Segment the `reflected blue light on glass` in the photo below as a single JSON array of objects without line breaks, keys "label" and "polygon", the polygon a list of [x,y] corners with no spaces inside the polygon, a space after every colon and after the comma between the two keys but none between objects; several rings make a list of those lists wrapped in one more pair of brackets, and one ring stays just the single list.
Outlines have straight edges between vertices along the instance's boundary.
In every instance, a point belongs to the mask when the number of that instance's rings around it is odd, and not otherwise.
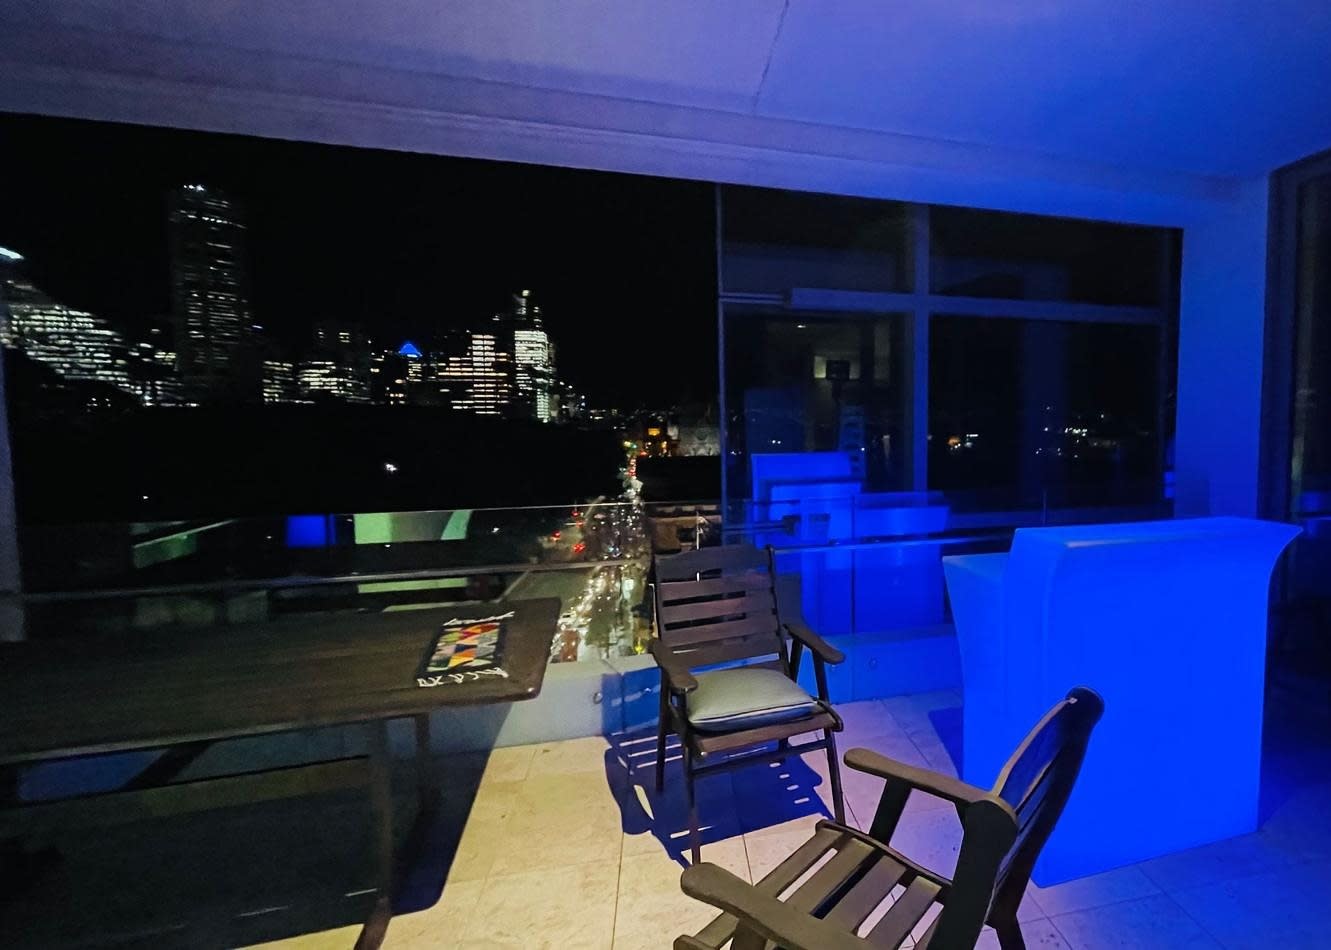
[{"label": "reflected blue light on glass", "polygon": [[1235,518],[1204,519],[1017,530],[1010,554],[947,557],[944,564],[961,655],[964,697],[961,775],[970,783],[990,788],[1004,760],[1044,710],[1075,685],[1087,685],[1101,694],[1107,704],[1071,799],[1035,870],[1036,883],[1049,885],[1249,832],[1257,828],[1269,583],[1275,560],[1300,530],[1295,526]]},{"label": "reflected blue light on glass", "polygon": [[17,262],[23,260],[23,256],[17,252],[7,248],[0,246],[0,259]]},{"label": "reflected blue light on glass", "polygon": [[286,518],[286,545],[290,548],[324,547],[332,543],[333,537],[331,515],[293,515]]}]

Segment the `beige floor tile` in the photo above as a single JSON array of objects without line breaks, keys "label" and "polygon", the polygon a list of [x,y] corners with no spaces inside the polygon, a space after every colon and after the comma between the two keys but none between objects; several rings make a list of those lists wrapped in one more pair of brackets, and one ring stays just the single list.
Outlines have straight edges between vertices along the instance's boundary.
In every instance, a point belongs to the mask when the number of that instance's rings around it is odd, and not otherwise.
[{"label": "beige floor tile", "polygon": [[537,870],[505,876],[491,876],[472,909],[461,948],[521,948],[527,950],[602,950],[612,945],[619,868],[618,862],[596,862],[561,868]]},{"label": "beige floor tile", "polygon": [[353,947],[362,929],[361,924],[300,935],[250,946],[245,950],[346,950]]},{"label": "beige floor tile", "polygon": [[493,843],[496,853],[489,872],[491,876],[508,875],[531,869],[549,869],[594,862],[616,866],[622,854],[622,828],[618,812],[589,809],[583,811],[563,811],[557,814],[529,813],[516,816],[503,826],[494,826],[497,833]]},{"label": "beige floor tile", "polygon": [[466,815],[465,824],[449,874],[450,881],[474,880],[492,874],[509,874],[535,868],[550,868],[595,861],[619,861],[623,821],[617,797],[600,772],[573,772],[533,777],[521,782],[497,782],[479,790]]},{"label": "beige floor tile", "polygon": [[1221,946],[1191,917],[1176,903],[1163,894],[1053,917],[1052,922],[1071,950],[1163,950],[1217,950]]},{"label": "beige floor tile", "polygon": [[1290,864],[1290,852],[1262,834],[1248,834],[1177,852],[1142,862],[1138,867],[1162,889],[1169,892],[1282,869]]},{"label": "beige floor tile", "polygon": [[527,778],[538,749],[536,745],[525,745],[496,748],[490,751],[485,762],[482,783],[522,781]]},{"label": "beige floor tile", "polygon": [[1310,948],[1329,946],[1326,930],[1327,900],[1331,893],[1331,873],[1320,860],[1258,875],[1172,892],[1170,896],[1195,920],[1231,950],[1247,950],[1260,947]]},{"label": "beige floor tile", "polygon": [[1022,902],[1019,906],[1017,916],[1019,923],[1024,923],[1048,917],[1047,913],[1039,903],[1035,886],[1032,884],[1028,886]]},{"label": "beige floor tile", "polygon": [[[688,847],[688,811],[685,793],[680,781],[667,784],[665,791],[658,795],[652,785],[631,785],[621,799],[625,855],[631,855],[664,850],[669,846],[675,852]],[[697,784],[698,815],[701,837],[704,842],[741,836],[742,832],[731,790],[729,774],[719,774],[702,778]]]},{"label": "beige floor tile", "polygon": [[905,814],[892,838],[891,845],[908,857],[936,873],[950,878],[953,874],[962,836],[962,830],[956,814],[952,809],[930,809]]},{"label": "beige floor tile", "polygon": [[1135,865],[1112,870],[1048,887],[1031,886],[1035,900],[1046,916],[1055,917],[1059,915],[1160,894],[1160,888]]},{"label": "beige floor tile", "polygon": [[881,700],[836,704],[836,711],[842,717],[845,727],[836,737],[839,746],[845,748],[855,745],[871,745],[875,738],[887,736],[905,737],[905,733]]},{"label": "beige floor tile", "polygon": [[390,923],[383,945],[386,950],[423,950],[430,948],[445,950],[459,946],[463,939],[465,926],[485,886],[482,880],[446,884],[437,902],[427,909],[413,913],[395,916]]},{"label": "beige floor tile", "polygon": [[462,831],[447,871],[447,884],[477,881],[483,881],[489,874],[496,857],[496,843],[504,838],[503,824],[493,821],[468,821]]},{"label": "beige floor tile", "polygon": [[527,775],[528,778],[569,773],[596,772],[604,776],[607,769],[607,754],[611,753],[611,744],[601,736],[567,740],[535,746]]},{"label": "beige floor tile", "polygon": [[769,873],[812,836],[812,829],[794,828],[783,830],[776,830],[756,835],[745,835],[744,840],[751,875],[754,882],[759,881]]},{"label": "beige floor tile", "polygon": [[516,787],[516,806],[523,811],[557,809],[618,808],[620,789],[612,785],[603,772],[582,771],[539,775],[534,774]]},{"label": "beige floor tile", "polygon": [[[679,886],[683,866],[658,852],[626,857],[622,862],[619,882],[614,945],[617,950],[625,948],[668,947],[676,935],[696,932],[718,914],[717,910],[684,894]],[[736,838],[703,846],[703,861],[718,864],[744,880],[750,880],[744,840]]]},{"label": "beige floor tile", "polygon": [[[797,827],[811,827],[818,821],[832,816],[830,786],[826,776],[825,757],[821,766],[822,772],[806,763],[802,757],[795,756],[782,763],[767,763],[736,771],[733,775],[735,802],[740,821],[746,833],[760,833]],[[810,753],[810,759],[821,753]]]},{"label": "beige floor tile", "polygon": [[520,781],[492,782],[474,787],[446,786],[442,794],[442,805],[450,816],[456,814],[464,821],[495,821],[504,819],[514,808],[524,783]]},{"label": "beige floor tile", "polygon": [[[1043,950],[1069,950],[1069,946],[1052,922],[1043,918],[1037,918],[1020,922],[1020,929],[1028,950],[1039,948]],[[995,931],[989,928],[985,928],[975,946],[975,950],[1001,950]]]}]

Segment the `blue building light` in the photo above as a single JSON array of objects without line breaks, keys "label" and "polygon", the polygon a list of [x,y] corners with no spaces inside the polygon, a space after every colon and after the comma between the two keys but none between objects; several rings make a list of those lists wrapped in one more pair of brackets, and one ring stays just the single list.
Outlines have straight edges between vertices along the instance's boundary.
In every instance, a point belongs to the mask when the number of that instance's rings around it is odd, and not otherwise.
[{"label": "blue building light", "polygon": [[410,358],[418,358],[423,355],[417,346],[410,341],[406,341],[398,351],[398,355]]},{"label": "blue building light", "polygon": [[286,547],[291,548],[307,548],[326,547],[334,541],[334,531],[333,516],[320,514],[288,516],[286,520]]}]

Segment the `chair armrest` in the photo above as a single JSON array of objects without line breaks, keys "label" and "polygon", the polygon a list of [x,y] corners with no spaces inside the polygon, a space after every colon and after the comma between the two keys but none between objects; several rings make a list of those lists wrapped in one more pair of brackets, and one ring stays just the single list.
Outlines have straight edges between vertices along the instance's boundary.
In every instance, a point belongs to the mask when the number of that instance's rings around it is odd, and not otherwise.
[{"label": "chair armrest", "polygon": [[864,748],[852,748],[845,753],[844,761],[847,766],[857,771],[873,775],[899,785],[904,785],[958,805],[970,805],[982,800],[991,800],[993,796],[986,791],[954,778],[932,771],[911,766]]},{"label": "chair armrest", "polygon": [[732,914],[767,940],[790,950],[872,950],[872,945],[851,933],[796,909],[761,891],[717,865],[703,863],[686,869],[681,876],[681,887],[685,894]]},{"label": "chair armrest", "polygon": [[676,655],[658,638],[653,638],[649,643],[649,651],[664,674],[670,691],[680,694],[690,692],[696,689],[698,685],[686,663]]},{"label": "chair armrest", "polygon": [[844,661],[844,653],[826,642],[806,624],[796,621],[792,621],[782,624],[786,631],[826,662],[832,664],[838,664]]}]

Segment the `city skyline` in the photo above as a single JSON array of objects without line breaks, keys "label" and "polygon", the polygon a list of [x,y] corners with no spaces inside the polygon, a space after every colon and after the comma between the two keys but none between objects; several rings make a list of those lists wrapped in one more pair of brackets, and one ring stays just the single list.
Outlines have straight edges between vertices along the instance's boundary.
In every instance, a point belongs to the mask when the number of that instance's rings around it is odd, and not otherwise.
[{"label": "city skyline", "polygon": [[[351,404],[435,406],[485,416],[555,422],[616,416],[618,410],[589,411],[587,400],[556,375],[555,344],[546,332],[538,299],[529,288],[511,293],[508,306],[473,326],[432,335],[424,350],[409,340],[383,347],[353,323],[317,323],[299,358],[286,358],[251,315],[245,289],[250,279],[242,257],[244,224],[227,196],[202,184],[181,185],[170,210],[172,311],[165,327],[151,327],[148,340],[133,341],[98,315],[70,308],[31,282],[24,274],[24,256],[9,247],[0,250],[0,342],[55,373],[48,386],[93,383],[113,388],[142,405],[310,404],[327,400]],[[85,410],[124,404],[93,393],[86,397]]]},{"label": "city skyline", "polygon": [[489,320],[515,291],[530,287],[542,296],[547,333],[558,345],[562,376],[597,403],[634,407],[711,400],[715,382],[646,360],[624,367],[626,327],[663,320],[685,331],[691,348],[707,350],[702,363],[716,363],[713,187],[697,183],[109,124],[5,115],[0,120],[8,139],[25,144],[9,156],[13,187],[0,244],[23,254],[31,281],[71,309],[97,314],[138,344],[171,322],[178,294],[170,275],[172,193],[182,185],[200,184],[231,196],[243,219],[251,273],[250,316],[278,346],[278,360],[299,361],[317,323],[338,323],[359,328],[385,350],[409,340],[421,347]]}]

